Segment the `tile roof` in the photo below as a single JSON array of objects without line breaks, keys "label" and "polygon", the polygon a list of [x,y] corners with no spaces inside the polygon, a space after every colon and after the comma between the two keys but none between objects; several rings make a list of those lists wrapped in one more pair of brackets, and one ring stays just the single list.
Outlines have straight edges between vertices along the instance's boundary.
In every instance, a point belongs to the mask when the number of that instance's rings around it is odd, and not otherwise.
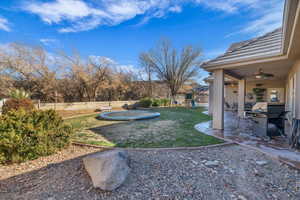
[{"label": "tile roof", "polygon": [[254,58],[268,57],[280,54],[282,49],[282,41],[283,37],[282,28],[280,28],[275,30],[260,37],[254,38],[250,40],[245,41],[232,44],[226,52],[222,55],[218,57],[207,62],[203,63],[202,67],[204,68],[218,65],[223,64],[228,64],[233,63],[239,61],[243,61],[250,60]]}]

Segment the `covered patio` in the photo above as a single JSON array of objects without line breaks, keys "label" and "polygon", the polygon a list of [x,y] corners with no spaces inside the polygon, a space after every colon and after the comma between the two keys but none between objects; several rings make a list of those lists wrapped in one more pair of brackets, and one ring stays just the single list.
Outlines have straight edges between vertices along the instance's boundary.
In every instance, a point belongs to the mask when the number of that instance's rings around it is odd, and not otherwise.
[{"label": "covered patio", "polygon": [[[209,112],[213,117],[213,121],[212,128],[221,130],[224,129],[224,111],[230,109],[237,111],[237,115],[241,118],[245,117],[245,112],[250,111],[255,103],[260,102],[265,102],[269,105],[281,105],[284,109],[289,108],[289,96],[287,93],[287,86],[286,81],[288,77],[289,70],[292,68],[293,62],[288,59],[283,59],[273,58],[259,63],[259,59],[249,63],[240,63],[240,59],[250,57],[267,56],[264,52],[268,52],[280,53],[280,49],[282,48],[282,29],[278,29],[252,41],[240,44],[233,44],[225,54],[209,62],[209,65],[216,65],[219,67],[209,68],[212,73],[212,77],[210,81],[208,81],[210,86]],[[233,59],[238,59],[234,64],[229,65],[227,64],[221,65],[222,62],[230,61]]]},{"label": "covered patio", "polygon": [[[294,166],[300,168],[300,153],[290,147],[299,147],[300,142],[299,137],[300,103],[299,105],[300,95],[299,89],[300,81],[300,5],[299,1],[286,0],[283,16],[283,23],[282,28],[277,29],[262,36],[245,41],[232,44],[224,54],[203,64],[202,68],[211,73],[211,77],[207,79],[209,86],[209,107],[208,112],[213,118],[211,122],[204,123],[196,125],[196,129],[204,133],[227,140],[259,150]],[[292,140],[296,145],[289,145],[290,138],[297,138]]]},{"label": "covered patio", "polygon": [[253,130],[251,121],[246,119],[239,119],[237,113],[230,111],[225,111],[224,116],[224,121],[225,121],[223,130],[213,129],[212,126],[212,121],[204,122],[196,125],[195,128],[198,131],[224,140],[228,142],[232,142],[253,149],[257,150],[268,155],[274,159],[279,160],[295,168],[300,169],[300,152],[289,147],[289,143],[287,139],[283,137],[279,136],[272,139],[264,138],[257,136]]}]

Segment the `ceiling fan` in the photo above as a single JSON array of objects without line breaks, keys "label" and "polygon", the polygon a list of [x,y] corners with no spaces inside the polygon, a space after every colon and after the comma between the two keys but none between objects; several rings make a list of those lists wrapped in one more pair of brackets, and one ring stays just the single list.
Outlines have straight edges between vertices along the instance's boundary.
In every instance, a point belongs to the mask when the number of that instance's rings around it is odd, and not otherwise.
[{"label": "ceiling fan", "polygon": [[265,79],[274,77],[274,75],[272,74],[263,72],[263,71],[260,67],[258,71],[259,72],[254,73],[253,77],[257,79]]}]

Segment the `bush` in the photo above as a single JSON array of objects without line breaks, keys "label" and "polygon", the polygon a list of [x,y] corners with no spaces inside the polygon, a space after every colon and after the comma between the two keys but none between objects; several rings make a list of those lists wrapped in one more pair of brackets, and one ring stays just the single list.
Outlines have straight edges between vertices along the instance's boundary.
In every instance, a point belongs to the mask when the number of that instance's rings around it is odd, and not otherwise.
[{"label": "bush", "polygon": [[161,99],[160,102],[161,106],[169,106],[171,102],[170,99],[168,99],[164,98],[166,99]]},{"label": "bush", "polygon": [[143,98],[145,99],[141,99],[139,102],[139,106],[146,108],[147,108],[151,107],[152,103],[152,100],[149,98]]},{"label": "bush", "polygon": [[13,111],[21,109],[24,109],[26,111],[30,111],[34,109],[34,105],[32,101],[29,99],[10,99],[6,101],[5,102],[2,108],[3,115],[4,114],[10,112],[8,111]]},{"label": "bush", "polygon": [[12,98],[17,99],[25,99],[29,98],[30,95],[26,91],[17,89],[15,89],[11,91],[10,92],[9,96]]},{"label": "bush", "polygon": [[53,110],[41,111],[35,110],[27,112],[23,109],[18,109],[20,110],[11,111],[6,114],[0,116],[0,162],[8,162],[12,163],[35,159],[41,156],[49,155],[64,147],[69,144],[73,130],[71,126],[64,124],[62,118]]},{"label": "bush", "polygon": [[152,102],[152,106],[155,107],[161,106],[161,104],[160,99],[153,99]]}]

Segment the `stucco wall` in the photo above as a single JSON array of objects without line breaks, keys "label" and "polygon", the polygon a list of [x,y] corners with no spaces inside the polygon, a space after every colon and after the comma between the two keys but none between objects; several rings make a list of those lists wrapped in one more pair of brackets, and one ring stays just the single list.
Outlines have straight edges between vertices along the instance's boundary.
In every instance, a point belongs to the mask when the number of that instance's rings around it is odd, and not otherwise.
[{"label": "stucco wall", "polygon": [[225,102],[226,102],[231,106],[233,106],[233,104],[238,102],[238,89],[237,85],[226,85],[224,89],[225,89],[224,95],[225,97]]},{"label": "stucco wall", "polygon": [[200,103],[208,103],[208,97],[209,99],[208,95],[200,95],[195,99]]},{"label": "stucco wall", "polygon": [[39,108],[43,110],[49,109],[62,110],[76,110],[95,109],[100,109],[100,107],[105,106],[111,106],[114,108],[119,108],[126,104],[130,105],[135,103],[138,101],[113,101],[109,102],[108,101],[104,102],[82,102],[64,103],[41,103]]},{"label": "stucco wall", "polygon": [[[256,98],[254,94],[253,93],[253,88],[257,88],[258,87],[257,84],[263,84],[258,88],[266,88],[264,89],[273,88],[282,88],[281,101],[283,104],[285,101],[285,93],[286,81],[284,80],[263,80],[259,81],[246,81],[246,95],[245,102],[256,102]],[[238,102],[238,86],[236,85],[226,85],[225,88],[225,101],[231,105]],[[248,94],[250,93],[251,95],[252,93],[253,99],[250,99]],[[268,100],[267,94],[267,90],[265,93],[265,99]]]},{"label": "stucco wall", "polygon": [[[256,102],[256,99],[254,94],[253,93],[253,88],[265,88],[265,89],[272,88],[282,88],[281,98],[280,99],[283,104],[285,101],[285,91],[286,81],[284,80],[262,80],[260,81],[247,81],[246,83],[246,102]],[[249,99],[248,95],[249,93],[253,94],[254,99]],[[267,92],[266,90],[264,99],[267,101],[269,101],[267,94]],[[258,87],[257,84],[261,84],[263,85]]]}]

